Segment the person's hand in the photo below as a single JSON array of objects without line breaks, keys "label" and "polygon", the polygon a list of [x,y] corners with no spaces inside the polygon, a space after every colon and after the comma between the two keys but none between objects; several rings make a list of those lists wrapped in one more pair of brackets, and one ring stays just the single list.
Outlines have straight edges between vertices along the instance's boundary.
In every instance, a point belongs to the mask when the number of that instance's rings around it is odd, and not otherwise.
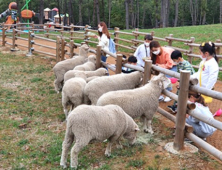
[{"label": "person's hand", "polygon": [[96,35],[94,35],[94,38],[98,39],[98,36]]}]

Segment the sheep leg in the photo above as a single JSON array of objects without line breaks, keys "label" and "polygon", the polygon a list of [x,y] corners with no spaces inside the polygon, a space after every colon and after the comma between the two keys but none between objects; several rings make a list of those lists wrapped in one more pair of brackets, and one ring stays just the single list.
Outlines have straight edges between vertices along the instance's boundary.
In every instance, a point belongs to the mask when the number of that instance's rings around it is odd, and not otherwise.
[{"label": "sheep leg", "polygon": [[154,133],[152,129],[152,125],[151,127],[152,123],[152,119],[150,120],[148,120],[147,123],[148,128],[148,132],[152,134]]},{"label": "sheep leg", "polygon": [[58,94],[60,90],[61,91],[63,85],[64,75],[65,74],[59,74],[56,78],[56,79],[54,82],[55,90]]},{"label": "sheep leg", "polygon": [[62,149],[62,153],[60,163],[60,167],[61,165],[64,169],[65,168],[67,167],[66,163],[67,163],[68,152],[72,144],[74,139],[74,135],[73,134],[69,134],[69,132],[67,132],[65,138],[64,142],[63,140]]},{"label": "sheep leg", "polygon": [[105,151],[105,156],[110,157],[111,155],[111,148],[114,142],[117,141],[118,141],[118,136],[116,135],[111,137],[110,137],[108,141],[109,141]]},{"label": "sheep leg", "polygon": [[65,116],[67,120],[68,114],[68,98],[64,96],[66,95],[63,93],[62,94],[62,103],[64,111]]},{"label": "sheep leg", "polygon": [[148,133],[147,124],[147,118],[144,116],[142,116],[143,124],[143,129],[145,133]]},{"label": "sheep leg", "polygon": [[117,140],[117,144],[116,145],[117,149],[122,149],[123,147],[121,143],[120,144],[120,140]]},{"label": "sheep leg", "polygon": [[88,140],[77,140],[75,144],[71,150],[71,165],[70,163],[71,168],[77,168],[78,164],[78,155],[82,148],[86,146],[89,142]]}]

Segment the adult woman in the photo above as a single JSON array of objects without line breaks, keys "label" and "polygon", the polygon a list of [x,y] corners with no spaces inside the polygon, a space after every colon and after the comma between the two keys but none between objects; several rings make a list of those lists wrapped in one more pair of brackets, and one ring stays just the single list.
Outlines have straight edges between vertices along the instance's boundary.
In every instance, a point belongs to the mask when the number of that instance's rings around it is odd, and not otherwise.
[{"label": "adult woman", "polygon": [[[106,25],[105,22],[100,22],[98,25],[98,34],[100,35],[95,37],[98,38],[99,42],[98,46],[99,45],[101,45],[103,49],[110,51],[109,50],[109,43],[110,35]],[[102,61],[106,62],[107,56],[103,55],[102,54],[101,59]]]},{"label": "adult woman", "polygon": [[[191,116],[190,115],[187,119],[186,117],[186,123],[187,123],[193,127],[194,131],[193,133],[200,137],[201,138],[205,138],[213,134],[216,129],[213,127]],[[189,92],[188,97],[189,97],[189,101],[194,102],[196,106],[195,110],[202,114],[206,117],[211,118],[213,118],[213,116],[209,109],[205,103],[204,99],[199,93],[195,92]]]},{"label": "adult woman", "polygon": [[[161,47],[158,41],[151,41],[150,44],[150,54],[152,62],[158,66],[164,68],[169,69],[173,71],[177,72],[177,66],[176,66],[171,58],[171,54],[174,50],[175,49],[165,47]],[[162,95],[159,97],[159,101],[169,102],[171,99],[168,97],[164,98]],[[169,91],[172,91],[172,85],[166,89]],[[169,74],[168,76],[167,74],[166,77],[170,78]]]},{"label": "adult woman", "polygon": [[205,88],[209,89],[213,89],[214,86],[217,80],[219,69],[217,61],[218,61],[215,50],[215,44],[211,42],[207,43],[202,43],[199,48],[202,60],[199,66],[198,72],[193,75],[193,77],[196,77],[199,81],[198,85]]},{"label": "adult woman", "polygon": [[150,42],[150,53],[152,62],[160,67],[168,69],[175,71],[177,71],[176,66],[174,64],[173,60],[171,58],[171,54],[174,50],[174,49],[166,47],[161,47],[158,41],[154,41]]}]

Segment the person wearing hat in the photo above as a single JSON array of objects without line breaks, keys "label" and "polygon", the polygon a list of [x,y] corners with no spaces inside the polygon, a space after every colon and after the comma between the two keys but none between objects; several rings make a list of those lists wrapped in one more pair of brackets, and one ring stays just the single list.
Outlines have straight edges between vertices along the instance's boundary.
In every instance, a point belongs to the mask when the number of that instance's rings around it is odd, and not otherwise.
[{"label": "person wearing hat", "polygon": [[[185,70],[190,71],[190,72],[192,76],[195,72],[195,71],[192,66],[188,61],[184,60],[182,54],[179,50],[176,50],[171,53],[171,58],[173,61],[175,65],[176,63],[177,67],[177,71],[179,74],[181,70]],[[174,113],[178,112],[177,111],[177,103],[176,100],[172,106],[166,106]],[[176,94],[178,95],[179,94],[179,90],[178,89]],[[178,88],[178,85],[177,86]]]},{"label": "person wearing hat", "polygon": [[149,57],[150,57],[150,50],[149,45],[150,43],[153,39],[152,35],[145,35],[144,38],[144,44],[142,44],[139,46],[137,48],[134,54],[134,55],[137,59],[137,65],[142,66],[140,67],[144,67],[145,63],[143,59]]}]

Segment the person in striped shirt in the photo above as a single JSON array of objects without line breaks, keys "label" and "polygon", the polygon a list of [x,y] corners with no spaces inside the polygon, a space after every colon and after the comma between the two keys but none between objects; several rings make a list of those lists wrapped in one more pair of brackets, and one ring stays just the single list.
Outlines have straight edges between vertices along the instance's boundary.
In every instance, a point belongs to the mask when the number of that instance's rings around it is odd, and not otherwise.
[{"label": "person in striped shirt", "polygon": [[[177,66],[177,71],[179,74],[181,70],[185,70],[190,71],[190,72],[192,76],[195,72],[195,71],[192,66],[188,61],[184,60],[180,51],[176,50],[171,53],[171,58],[173,61]],[[176,100],[172,106],[168,106],[169,109],[174,113],[176,113],[177,105],[177,103]],[[178,89],[177,91],[177,96],[179,92],[179,91]],[[179,87],[179,83],[177,86],[177,88]]]}]

